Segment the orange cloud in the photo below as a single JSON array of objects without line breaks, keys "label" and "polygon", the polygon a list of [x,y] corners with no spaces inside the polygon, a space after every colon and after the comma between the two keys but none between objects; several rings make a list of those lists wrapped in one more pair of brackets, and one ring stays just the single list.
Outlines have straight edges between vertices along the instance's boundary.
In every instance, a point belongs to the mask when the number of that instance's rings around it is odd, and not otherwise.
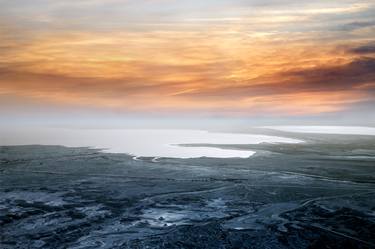
[{"label": "orange cloud", "polygon": [[[340,111],[355,103],[372,100],[373,96],[372,92],[375,80],[374,71],[375,60],[372,56],[361,57],[363,53],[355,53],[340,49],[340,42],[314,40],[315,33],[308,32],[292,36],[287,32],[245,31],[243,24],[235,24],[219,31],[214,24],[207,25],[204,31],[122,31],[90,32],[77,31],[37,32],[25,40],[19,41],[9,39],[1,42],[0,53],[0,94],[34,99],[46,103],[55,103],[71,106],[93,107],[134,112],[190,112],[215,113],[227,115],[250,115],[264,113],[271,115],[301,115]],[[349,47],[354,47],[354,41],[345,44]]]}]

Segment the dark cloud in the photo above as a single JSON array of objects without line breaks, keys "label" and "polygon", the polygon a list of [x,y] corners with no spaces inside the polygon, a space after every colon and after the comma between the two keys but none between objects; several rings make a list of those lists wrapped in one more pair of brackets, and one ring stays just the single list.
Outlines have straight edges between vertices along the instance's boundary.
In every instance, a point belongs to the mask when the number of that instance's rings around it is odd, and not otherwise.
[{"label": "dark cloud", "polygon": [[313,69],[297,71],[288,72],[283,75],[288,76],[295,80],[295,83],[290,84],[300,90],[345,90],[349,88],[353,88],[358,87],[366,83],[373,82],[375,81],[375,58],[367,57],[361,57],[363,58],[358,58],[347,64],[340,66],[322,67]]},{"label": "dark cloud", "polygon": [[367,57],[360,57],[347,64],[336,66],[322,66],[311,69],[286,71],[278,74],[259,78],[250,82],[242,84],[239,86],[233,86],[225,88],[217,88],[213,90],[191,93],[185,95],[200,97],[225,98],[232,97],[241,97],[246,96],[251,97],[255,97],[271,95],[320,92],[332,92],[356,90],[367,92],[372,95],[375,91],[375,58]]},{"label": "dark cloud", "polygon": [[358,54],[374,54],[375,52],[375,42],[374,42],[361,46],[355,48],[350,50],[350,52]]}]

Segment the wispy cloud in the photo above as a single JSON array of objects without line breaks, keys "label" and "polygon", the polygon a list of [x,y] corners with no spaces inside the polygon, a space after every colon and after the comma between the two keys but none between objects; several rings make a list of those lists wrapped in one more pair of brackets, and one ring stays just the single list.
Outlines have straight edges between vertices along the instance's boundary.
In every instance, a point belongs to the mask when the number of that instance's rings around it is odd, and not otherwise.
[{"label": "wispy cloud", "polygon": [[0,96],[13,96],[18,99],[30,99],[42,103],[53,103],[71,107],[78,106],[142,112],[153,110],[157,112],[182,112],[221,113],[227,115],[250,115],[262,112],[272,115],[296,115],[335,112],[347,109],[354,105],[374,102],[375,65],[374,48],[374,17],[370,14],[375,7],[370,1],[357,1],[353,0],[301,2],[296,0],[270,1],[211,0],[203,1],[149,0],[133,1],[121,0],[99,1],[94,0],[76,1],[64,0],[0,1]]}]

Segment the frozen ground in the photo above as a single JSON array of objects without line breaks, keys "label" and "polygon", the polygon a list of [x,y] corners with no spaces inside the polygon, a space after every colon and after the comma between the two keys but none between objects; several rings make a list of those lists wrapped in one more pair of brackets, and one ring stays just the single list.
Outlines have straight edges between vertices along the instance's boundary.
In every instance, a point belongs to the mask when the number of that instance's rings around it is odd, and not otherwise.
[{"label": "frozen ground", "polygon": [[[270,135],[289,137],[307,142],[299,144],[275,144],[269,143],[249,144],[205,145],[217,148],[257,151],[251,158],[227,158],[223,159],[205,158],[186,159],[139,157],[135,160],[130,155],[104,153],[94,149],[53,146],[0,146],[0,249],[25,248],[273,248],[375,248],[375,138],[370,136],[302,134],[268,131]],[[202,146],[198,144],[186,144],[187,147]]]}]

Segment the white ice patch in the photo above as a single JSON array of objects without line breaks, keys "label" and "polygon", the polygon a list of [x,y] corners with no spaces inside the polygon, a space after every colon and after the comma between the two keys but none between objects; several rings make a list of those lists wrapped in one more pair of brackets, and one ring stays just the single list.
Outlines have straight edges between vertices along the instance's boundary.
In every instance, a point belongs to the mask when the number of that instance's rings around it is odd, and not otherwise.
[{"label": "white ice patch", "polygon": [[74,129],[56,128],[32,129],[9,128],[0,130],[0,145],[28,145],[32,144],[47,145],[61,145],[71,147],[85,147],[102,148],[109,152],[116,153],[126,153],[132,155],[135,160],[141,157],[146,157],[159,158],[165,157],[176,158],[198,158],[202,157],[223,158],[246,158],[252,156],[255,152],[247,150],[225,149],[201,146],[197,147],[192,147],[178,146],[181,144],[210,144],[217,145],[258,144],[263,142],[272,143],[297,143],[302,141],[293,139],[280,137],[262,135],[240,134],[210,132],[199,130],[174,130],[152,129]]},{"label": "white ice patch", "polygon": [[169,207],[159,208],[152,208],[145,210],[141,217],[142,217],[141,221],[135,222],[135,225],[144,222],[153,227],[162,227],[176,225],[181,225],[194,223],[194,222],[212,218],[223,218],[229,215],[225,212],[225,202],[221,199],[214,199],[216,200],[209,201],[205,207],[198,208],[189,206],[177,206],[173,208]]}]

